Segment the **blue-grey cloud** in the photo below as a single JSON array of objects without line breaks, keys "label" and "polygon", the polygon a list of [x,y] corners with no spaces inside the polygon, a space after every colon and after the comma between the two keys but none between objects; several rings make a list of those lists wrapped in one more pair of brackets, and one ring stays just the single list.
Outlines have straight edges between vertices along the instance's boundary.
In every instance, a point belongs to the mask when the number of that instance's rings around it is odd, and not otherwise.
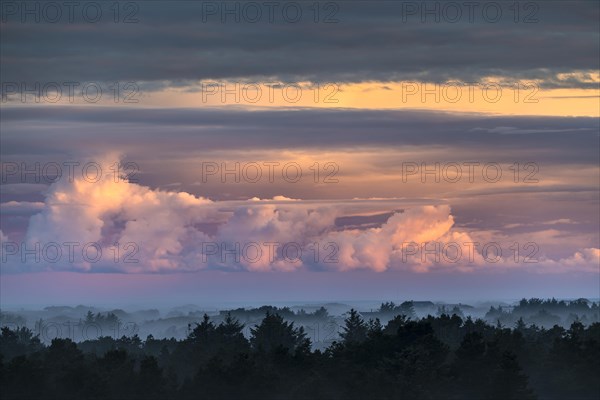
[{"label": "blue-grey cloud", "polygon": [[[205,15],[207,2],[230,8],[245,2],[138,1],[137,23],[113,23],[110,9],[104,10],[104,17],[96,23],[89,23],[80,17],[71,22],[45,23],[19,22],[19,15],[8,15],[2,25],[2,82],[145,81],[147,89],[182,85],[202,79],[238,79],[261,80],[272,78],[294,81],[346,82],[416,80],[439,82],[455,79],[469,82],[495,75],[507,79],[540,79],[546,87],[598,88],[598,84],[584,74],[599,69],[599,3],[594,1],[554,1],[521,3],[519,16],[509,9],[509,2],[500,2],[503,16],[493,23],[494,10],[482,11],[487,2],[478,3],[471,22],[467,8],[462,10],[462,18],[452,24],[441,10],[439,24],[432,15],[423,24],[419,13],[407,17],[406,2],[374,1],[336,1],[335,23],[315,23],[307,2],[298,3],[303,9],[303,17],[298,23],[290,23],[277,12],[272,23],[267,20],[267,10],[263,10],[263,21],[251,23],[242,15],[238,23],[230,15],[224,24],[219,15]],[[442,7],[445,2],[412,2],[422,8]],[[321,10],[319,22],[334,10]],[[584,73],[565,76],[558,75],[573,72]]]}]

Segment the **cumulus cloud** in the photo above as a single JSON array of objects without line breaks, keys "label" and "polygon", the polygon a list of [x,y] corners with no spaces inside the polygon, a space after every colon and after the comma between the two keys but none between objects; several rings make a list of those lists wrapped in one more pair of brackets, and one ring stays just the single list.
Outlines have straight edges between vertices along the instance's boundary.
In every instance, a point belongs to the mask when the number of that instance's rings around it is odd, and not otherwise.
[{"label": "cumulus cloud", "polygon": [[[548,274],[546,273],[554,274],[574,272],[593,273],[597,274],[600,273],[600,248],[582,248],[569,256],[562,258],[553,259],[546,256],[542,256],[532,259],[533,262],[527,262],[527,269],[535,273]],[[505,262],[505,267],[514,269],[520,266],[514,263]]]},{"label": "cumulus cloud", "polygon": [[[471,233],[457,227],[448,205],[414,204],[400,211],[391,211],[383,223],[354,228],[336,224],[337,218],[350,216],[364,200],[351,200],[339,203],[306,201],[279,196],[269,199],[252,198],[246,201],[216,201],[182,192],[165,191],[141,186],[111,172],[91,177],[76,176],[73,180],[63,179],[51,185],[43,203],[22,206],[38,210],[31,217],[22,243],[11,242],[3,233],[3,270],[8,271],[53,270],[74,270],[84,272],[158,273],[193,271],[204,269],[267,271],[292,271],[302,268],[346,271],[360,269],[367,269],[380,272],[389,269],[405,269],[420,272],[442,269],[469,271],[489,265],[504,267],[510,262],[510,255],[486,250]],[[554,261],[543,257],[539,264],[548,268],[593,271],[598,261],[598,249],[586,248],[571,257]],[[16,203],[5,204],[3,208],[22,208]]]},{"label": "cumulus cloud", "polygon": [[441,206],[425,206],[408,210],[403,213],[394,213],[381,228],[372,228],[365,231],[350,230],[336,233],[332,236],[340,246],[340,269],[347,269],[362,268],[366,265],[377,271],[385,271],[390,264],[390,258],[396,251],[403,251],[402,246],[412,242],[419,243],[438,240],[448,233],[454,222],[449,206],[443,205]]},{"label": "cumulus cloud", "polygon": [[[132,244],[136,253],[144,263],[135,265],[132,269],[152,271],[167,270],[179,266],[169,259],[169,254],[179,254],[182,250],[182,244],[189,235],[195,232],[191,225],[203,221],[206,217],[207,209],[200,206],[212,202],[183,192],[178,193],[155,190],[128,182],[122,178],[109,173],[96,180],[95,175],[91,180],[78,177],[72,181],[64,179],[51,186],[42,211],[31,217],[26,235],[25,242],[33,246],[38,243],[43,246],[49,243],[78,243],[78,246],[97,245],[107,248],[118,242],[117,249]],[[80,270],[91,270],[95,266],[75,251],[76,256],[74,262],[68,264]],[[110,268],[106,261],[98,263],[100,268]],[[118,263],[123,261],[120,253],[116,258]],[[104,258],[110,257],[103,251]]]}]

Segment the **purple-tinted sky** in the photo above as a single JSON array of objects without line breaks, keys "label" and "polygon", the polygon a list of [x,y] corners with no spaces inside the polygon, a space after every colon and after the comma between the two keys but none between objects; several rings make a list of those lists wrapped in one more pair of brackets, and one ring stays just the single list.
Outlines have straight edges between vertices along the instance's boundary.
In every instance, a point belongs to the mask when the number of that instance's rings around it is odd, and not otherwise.
[{"label": "purple-tinted sky", "polygon": [[407,12],[400,2],[339,2],[316,13],[306,5],[298,22],[276,10],[271,19],[250,20],[241,8],[238,16],[210,12],[198,2],[151,1],[116,15],[108,7],[97,22],[79,13],[51,22],[43,12],[37,19],[19,9],[3,8],[1,18],[0,206],[1,306],[33,304],[150,304],[393,299],[478,300],[529,297],[600,297],[600,65],[600,8],[598,2],[544,2],[517,15],[507,7],[497,21],[479,10],[451,23],[440,9],[440,18]]}]

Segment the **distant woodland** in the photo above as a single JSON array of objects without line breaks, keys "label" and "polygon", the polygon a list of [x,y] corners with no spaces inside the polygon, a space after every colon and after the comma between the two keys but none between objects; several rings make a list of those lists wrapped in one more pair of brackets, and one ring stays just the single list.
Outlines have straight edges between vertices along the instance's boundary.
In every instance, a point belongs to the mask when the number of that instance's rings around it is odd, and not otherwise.
[{"label": "distant woodland", "polygon": [[[508,310],[491,306],[484,319],[465,317],[460,310],[439,308],[435,314],[418,317],[411,302],[399,304],[383,303],[378,310],[360,313],[353,309],[345,313],[334,338],[326,347],[314,345],[305,327],[297,322],[298,314],[285,308],[270,307],[248,310],[228,310],[217,317],[205,315],[196,323],[190,324],[186,338],[156,338],[149,334],[143,341],[137,334],[119,337],[104,336],[77,342],[67,338],[56,338],[45,344],[30,328],[23,326],[2,327],[0,338],[0,398],[7,399],[398,399],[600,399],[600,327],[597,304],[582,300],[572,302],[532,299],[523,301]],[[260,313],[260,321],[248,327],[242,322],[244,313]],[[92,322],[119,317],[89,312],[81,317]],[[309,318],[324,320],[331,318],[325,308],[318,308]],[[569,326],[552,325],[553,319],[560,315],[572,318]]]}]

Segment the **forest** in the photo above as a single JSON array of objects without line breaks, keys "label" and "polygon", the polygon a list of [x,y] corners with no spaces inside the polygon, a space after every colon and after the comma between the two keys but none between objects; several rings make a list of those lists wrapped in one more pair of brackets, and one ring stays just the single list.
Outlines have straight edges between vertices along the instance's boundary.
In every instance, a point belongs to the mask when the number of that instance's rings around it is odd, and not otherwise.
[{"label": "forest", "polygon": [[[56,338],[46,345],[28,327],[3,327],[0,336],[0,399],[358,399],[599,399],[600,393],[600,323],[580,321],[576,316],[568,328],[556,324],[549,328],[526,322],[518,315],[526,310],[538,313],[546,307],[566,307],[553,301],[530,301],[524,300],[510,311],[490,310],[497,318],[496,324],[443,310],[435,316],[416,317],[408,304],[383,303],[378,313],[390,316],[386,323],[352,309],[346,313],[338,335],[326,348],[314,348],[304,327],[286,318],[277,308],[266,307],[259,323],[246,327],[237,316],[244,310],[229,311],[217,322],[207,315],[190,326],[186,339],[158,339],[149,334],[144,341],[137,335],[116,338],[108,336],[77,342],[67,338]],[[517,321],[509,326],[502,322],[510,314]],[[572,307],[582,309],[583,305],[576,302]]]}]

